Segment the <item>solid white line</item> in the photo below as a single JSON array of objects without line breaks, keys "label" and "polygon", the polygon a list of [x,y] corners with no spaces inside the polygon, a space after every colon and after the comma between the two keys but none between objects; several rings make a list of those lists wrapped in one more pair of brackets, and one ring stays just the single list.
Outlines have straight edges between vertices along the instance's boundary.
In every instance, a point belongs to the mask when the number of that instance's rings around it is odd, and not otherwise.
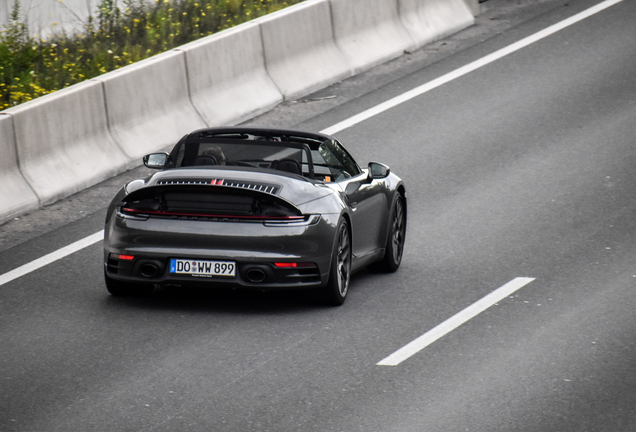
[{"label": "solid white line", "polygon": [[409,358],[442,337],[503,299],[534,280],[534,278],[528,278],[520,277],[514,279],[450,318],[377,363],[377,365],[388,366],[395,366]]},{"label": "solid white line", "polygon": [[622,1],[623,0],[607,0],[599,4],[569,18],[497,51],[449,73],[413,89],[396,97],[360,113],[338,123],[321,131],[323,134],[332,135],[386,111],[451,81],[463,76],[525,47],[589,17]]},{"label": "solid white line", "polygon": [[[454,71],[392,99],[321,131],[325,134],[331,135],[350,127],[431,90],[475,70],[560,30],[586,18],[622,1],[623,0],[607,0],[589,9],[533,35]],[[39,268],[62,258],[74,252],[97,242],[103,237],[103,230],[79,241],[0,276],[0,286]]]},{"label": "solid white line", "polygon": [[100,241],[104,239],[104,231],[102,230],[53,252],[4,274],[0,275],[0,286],[29,273],[65,257]]}]

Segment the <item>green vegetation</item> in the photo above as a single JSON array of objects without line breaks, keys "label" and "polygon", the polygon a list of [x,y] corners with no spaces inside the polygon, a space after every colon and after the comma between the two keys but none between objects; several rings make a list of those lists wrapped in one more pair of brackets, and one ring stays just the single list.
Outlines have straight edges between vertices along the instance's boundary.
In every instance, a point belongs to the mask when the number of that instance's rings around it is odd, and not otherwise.
[{"label": "green vegetation", "polygon": [[303,0],[156,0],[154,4],[143,0],[119,0],[125,7],[124,11],[117,7],[116,0],[102,0],[95,17],[90,16],[83,31],[70,35],[64,33],[51,36],[47,41],[30,37],[27,26],[20,20],[20,0],[14,0],[13,10],[9,23],[3,25],[0,34],[0,110],[5,109],[154,55],[255,18],[303,1]]}]

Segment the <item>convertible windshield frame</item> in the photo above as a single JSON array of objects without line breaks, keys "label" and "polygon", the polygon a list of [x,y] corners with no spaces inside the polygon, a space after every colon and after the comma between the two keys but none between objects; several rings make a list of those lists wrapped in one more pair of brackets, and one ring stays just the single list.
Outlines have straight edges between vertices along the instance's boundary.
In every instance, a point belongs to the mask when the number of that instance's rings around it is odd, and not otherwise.
[{"label": "convertible windshield frame", "polygon": [[[237,160],[230,156],[226,161],[224,156],[218,157],[226,153],[232,155],[232,147],[244,153],[250,147],[254,147],[254,154],[268,155],[279,154],[284,158],[285,150],[293,150],[297,152],[295,158],[301,167],[306,164],[307,172],[303,174],[302,167],[298,174],[311,179],[315,179],[314,166],[310,147],[305,143],[226,139],[227,138],[208,138],[199,140],[186,140],[178,143],[171,155],[175,168],[191,167],[198,165],[195,161],[202,156],[202,148],[217,148],[214,165],[225,165],[250,166],[249,162],[253,162],[252,168],[270,168],[266,166],[260,166],[258,157],[254,158],[248,157]],[[262,147],[263,153],[259,152],[258,147]],[[261,162],[265,162],[269,159],[262,159]]]},{"label": "convertible windshield frame", "polygon": [[[356,175],[362,171],[355,160],[341,144],[331,136],[318,133],[308,133],[300,134],[296,131],[277,129],[239,128],[211,128],[195,131],[183,137],[170,153],[170,162],[166,169],[174,168],[197,167],[197,165],[207,165],[208,169],[216,165],[231,166],[236,169],[242,167],[246,169],[274,169],[286,171],[275,164],[279,162],[294,165],[294,160],[301,168],[289,171],[313,181],[317,179],[329,182],[337,176],[323,170],[335,168],[346,166],[350,174]],[[332,167],[328,165],[322,150],[327,147],[338,149],[333,153],[341,155],[342,160]],[[321,173],[315,172],[317,162]],[[198,158],[209,159],[207,163]],[[281,160],[276,160],[275,155],[279,155]],[[315,161],[313,157],[318,157],[320,161]],[[253,158],[250,149],[253,145]],[[346,158],[348,163],[342,163]],[[272,149],[269,153],[266,148]]]}]

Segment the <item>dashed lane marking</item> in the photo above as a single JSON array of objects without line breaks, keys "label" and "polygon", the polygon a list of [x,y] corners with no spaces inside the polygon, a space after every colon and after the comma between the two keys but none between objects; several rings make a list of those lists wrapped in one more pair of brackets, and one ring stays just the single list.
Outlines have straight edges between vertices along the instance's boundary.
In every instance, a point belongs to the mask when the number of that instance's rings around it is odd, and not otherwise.
[{"label": "dashed lane marking", "polygon": [[102,230],[46,255],[1,275],[0,276],[0,286],[1,286],[11,281],[34,271],[47,265],[94,244],[104,239],[104,231]]},{"label": "dashed lane marking", "polygon": [[377,363],[377,365],[384,366],[396,366],[409,358],[452,331],[511,294],[533,281],[535,278],[519,277],[507,283],[432,329]]},{"label": "dashed lane marking", "polygon": [[585,19],[624,0],[607,0],[588,9],[521,40],[451,72],[402,94],[351,117],[321,131],[323,134],[332,135],[366,120],[443,85],[504,57]]}]

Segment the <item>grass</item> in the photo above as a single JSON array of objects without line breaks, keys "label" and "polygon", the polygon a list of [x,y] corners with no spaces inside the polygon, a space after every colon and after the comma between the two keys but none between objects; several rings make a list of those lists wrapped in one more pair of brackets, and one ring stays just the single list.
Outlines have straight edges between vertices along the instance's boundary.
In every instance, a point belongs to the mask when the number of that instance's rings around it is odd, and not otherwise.
[{"label": "grass", "polygon": [[0,110],[8,108],[141,60],[200,38],[303,1],[303,0],[156,0],[152,3],[142,0],[120,0],[121,8],[115,0],[102,0],[94,14],[89,17],[82,31],[71,34],[62,33],[53,35],[47,40],[31,38],[27,27],[20,19],[20,0],[14,0],[13,9],[9,22],[3,25],[0,34]]}]

